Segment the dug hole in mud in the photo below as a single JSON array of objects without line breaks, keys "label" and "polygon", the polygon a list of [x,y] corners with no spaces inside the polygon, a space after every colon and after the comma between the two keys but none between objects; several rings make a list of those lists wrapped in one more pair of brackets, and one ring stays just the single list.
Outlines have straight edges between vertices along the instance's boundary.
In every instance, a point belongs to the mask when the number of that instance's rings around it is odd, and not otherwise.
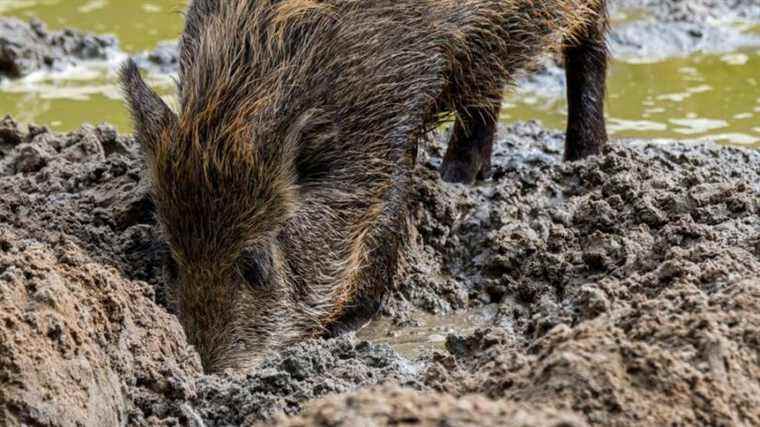
[{"label": "dug hole in mud", "polygon": [[[140,426],[314,425],[337,426],[408,425],[616,426],[687,425],[760,425],[760,152],[701,143],[615,140],[601,156],[574,163],[560,162],[563,135],[528,122],[501,129],[496,147],[493,179],[473,187],[443,184],[437,176],[446,137],[439,134],[421,150],[411,203],[413,241],[396,289],[384,304],[381,328],[372,327],[337,339],[309,341],[269,357],[253,372],[205,376],[166,299],[161,268],[165,248],[157,236],[141,158],[134,140],[106,125],[84,127],[67,135],[8,119],[0,120],[0,425],[87,426],[133,425]],[[713,42],[722,30],[703,24],[732,11],[760,19],[752,0],[698,1],[625,0],[616,3],[651,9],[657,18],[616,34],[612,48],[636,57],[655,31],[634,28],[657,28],[659,45],[687,53]],[[18,74],[108,55],[112,39],[14,24],[10,34],[36,33],[35,46],[13,50]],[[471,325],[440,337],[446,348],[404,337],[430,319],[451,319],[452,313],[480,313]],[[173,54],[165,55],[170,69]]]},{"label": "dug hole in mud", "polygon": [[308,342],[267,358],[254,372],[205,377],[177,322],[165,306],[161,275],[162,246],[156,235],[141,171],[143,165],[134,141],[103,125],[61,135],[6,119],[0,125],[0,222],[0,425],[233,425],[261,423],[292,425],[382,425],[394,424],[448,425],[665,425],[750,425],[760,423],[760,223],[760,152],[702,144],[614,142],[602,156],[575,163],[560,163],[562,136],[529,123],[502,129],[495,156],[495,178],[475,187],[443,184],[437,176],[444,137],[435,138],[424,150],[415,181],[413,244],[398,288],[386,302],[384,314],[401,325],[414,323],[417,311],[441,313],[488,304],[496,308],[485,325],[472,334],[446,336],[447,351],[426,352],[416,359],[405,358],[386,344],[371,344],[351,336]]}]

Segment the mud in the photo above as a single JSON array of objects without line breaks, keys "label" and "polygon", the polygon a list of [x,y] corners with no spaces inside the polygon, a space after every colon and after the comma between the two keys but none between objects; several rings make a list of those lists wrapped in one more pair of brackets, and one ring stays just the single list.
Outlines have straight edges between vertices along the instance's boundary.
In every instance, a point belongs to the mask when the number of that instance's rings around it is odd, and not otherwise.
[{"label": "mud", "polygon": [[612,13],[618,13],[624,10],[646,10],[660,21],[681,22],[696,22],[746,20],[751,21],[760,20],[760,10],[755,0],[624,0],[612,0],[611,5]]},{"label": "mud", "polygon": [[312,426],[365,426],[369,427],[384,426],[419,426],[423,427],[448,426],[464,426],[545,427],[579,427],[588,425],[578,415],[549,408],[541,408],[501,401],[496,402],[481,395],[470,395],[460,398],[456,398],[448,394],[429,392],[417,392],[407,389],[391,386],[374,387],[354,393],[331,397],[308,406],[300,417],[288,418],[280,416],[270,423],[260,425],[299,427]]},{"label": "mud", "polygon": [[441,183],[437,176],[443,137],[435,138],[423,151],[415,185],[413,244],[398,289],[390,295],[383,311],[393,325],[415,325],[420,312],[439,313],[488,305],[487,325],[472,334],[452,333],[445,337],[447,351],[429,349],[405,357],[386,344],[370,344],[352,336],[308,342],[270,357],[251,373],[203,376],[163,295],[161,275],[162,247],[155,234],[150,203],[140,179],[141,159],[132,140],[103,125],[60,135],[4,119],[0,125],[0,217],[2,221],[0,296],[2,319],[0,354],[0,404],[3,424],[84,425],[95,422],[141,425],[247,425],[266,420],[294,424],[351,425],[361,419],[377,425],[448,422],[452,425],[497,424],[506,417],[519,425],[645,425],[670,423],[749,424],[760,422],[759,358],[756,349],[760,342],[760,153],[705,144],[616,142],[601,157],[564,165],[559,161],[563,136],[530,123],[503,129],[496,152],[494,179],[473,188]]},{"label": "mud", "polygon": [[613,16],[625,17],[626,14],[639,14],[639,18],[616,26],[610,37],[611,50],[615,57],[626,60],[642,60],[654,61],[672,57],[684,57],[697,52],[706,53],[718,53],[729,52],[744,47],[760,46],[760,36],[745,33],[739,23],[750,24],[760,23],[760,8],[755,0],[618,0],[611,3]]},{"label": "mud", "polygon": [[[34,18],[27,23],[16,18],[0,17],[0,78],[20,78],[39,71],[50,72],[61,72],[72,66],[86,66],[94,62],[106,62],[117,65],[127,57],[127,53],[121,50],[117,39],[110,35],[95,35],[71,28],[55,31],[48,30],[46,24]],[[176,74],[178,67],[177,47],[175,42],[161,42],[153,50],[137,53],[135,58],[142,68],[158,74]]]},{"label": "mud", "polygon": [[67,67],[87,60],[105,60],[115,55],[118,43],[114,37],[88,34],[72,29],[67,29],[60,31],[49,31],[41,21],[33,20],[27,23],[14,18],[0,18],[0,78],[4,75],[10,77],[20,77],[39,70],[52,71],[59,71]]}]

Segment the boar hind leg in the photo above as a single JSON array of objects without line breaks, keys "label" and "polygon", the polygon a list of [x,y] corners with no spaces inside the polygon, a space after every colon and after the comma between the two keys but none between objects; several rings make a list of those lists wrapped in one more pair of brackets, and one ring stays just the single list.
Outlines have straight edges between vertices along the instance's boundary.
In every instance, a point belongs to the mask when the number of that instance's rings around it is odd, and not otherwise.
[{"label": "boar hind leg", "polygon": [[[585,30],[583,36],[566,44],[564,51],[567,81],[568,119],[564,159],[570,161],[578,160],[590,155],[599,154],[607,141],[607,135],[604,116],[604,100],[605,94],[608,54],[605,39],[606,23],[601,23]],[[604,13],[601,19],[605,19]]]},{"label": "boar hind leg", "polygon": [[441,166],[441,176],[443,180],[448,182],[469,184],[489,177],[491,173],[491,161],[492,149],[496,133],[496,125],[500,108],[502,92],[499,85],[499,89],[480,99],[479,105],[456,109],[456,119],[448,147]]}]

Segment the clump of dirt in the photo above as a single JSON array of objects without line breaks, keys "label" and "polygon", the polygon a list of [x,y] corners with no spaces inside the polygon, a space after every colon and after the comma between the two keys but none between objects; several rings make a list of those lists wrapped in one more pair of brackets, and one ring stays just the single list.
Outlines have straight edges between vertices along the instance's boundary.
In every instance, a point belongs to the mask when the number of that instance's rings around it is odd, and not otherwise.
[{"label": "clump of dirt", "polygon": [[147,69],[164,74],[177,73],[179,66],[179,51],[177,43],[172,41],[165,41],[158,44],[154,50],[141,53],[134,58],[141,68]]},{"label": "clump of dirt", "polygon": [[[558,161],[560,134],[548,134],[532,123],[509,129],[497,151],[494,179],[475,189],[460,189],[452,200],[449,190],[427,179],[421,195],[436,194],[425,206],[449,206],[449,214],[425,216],[423,246],[440,248],[443,269],[463,289],[441,295],[442,301],[451,303],[450,295],[471,295],[468,305],[484,302],[500,303],[500,315],[492,328],[468,337],[449,336],[450,356],[439,356],[425,374],[425,385],[456,395],[478,392],[493,398],[536,404],[551,402],[555,407],[579,411],[594,425],[752,425],[760,423],[760,387],[754,379],[760,375],[759,339],[760,314],[760,153],[705,144],[627,142],[612,144],[602,156],[564,165]],[[431,170],[437,165],[438,155],[426,162]]]},{"label": "clump of dirt", "polygon": [[122,425],[130,422],[142,412],[135,403],[141,399],[165,399],[172,396],[188,396],[192,388],[178,385],[176,379],[197,375],[200,371],[199,358],[188,348],[182,329],[174,317],[154,303],[154,289],[147,283],[128,279],[116,268],[91,253],[98,245],[82,243],[96,240],[107,228],[98,228],[97,213],[90,210],[89,235],[75,236],[79,205],[84,189],[95,183],[123,178],[125,170],[111,150],[111,163],[106,158],[106,153],[117,145],[105,143],[109,128],[88,128],[77,134],[66,137],[50,134],[44,128],[31,127],[23,131],[7,117],[0,124],[0,185],[3,196],[0,205],[0,381],[0,425]]},{"label": "clump of dirt", "polygon": [[422,427],[449,426],[559,427],[578,427],[588,425],[577,415],[548,408],[541,408],[501,401],[496,402],[479,395],[470,395],[459,398],[446,394],[431,392],[419,392],[394,386],[371,387],[354,393],[329,397],[308,405],[302,416],[291,418],[279,417],[267,424],[262,425],[298,427],[315,426],[365,426],[369,427],[394,426],[418,426]]},{"label": "clump of dirt", "polygon": [[425,387],[416,380],[421,368],[400,356],[387,345],[377,345],[366,342],[356,342],[346,336],[331,340],[309,341],[267,358],[256,370],[245,375],[233,374],[202,377],[196,383],[198,393],[192,404],[203,420],[212,425],[249,425],[257,421],[269,419],[278,414],[298,414],[305,402],[330,394],[353,392],[359,387],[391,382],[417,388]]},{"label": "clump of dirt", "polygon": [[[416,181],[418,198],[413,209],[418,231],[412,271],[404,278],[413,286],[401,286],[399,299],[428,311],[446,311],[475,304],[500,303],[506,298],[533,311],[540,305],[557,316],[543,316],[540,321],[516,322],[515,327],[529,337],[562,321],[573,324],[589,318],[600,309],[578,306],[589,298],[588,289],[579,290],[586,285],[606,280],[660,283],[663,288],[682,278],[697,283],[720,283],[760,272],[756,242],[760,239],[759,201],[760,185],[760,153],[706,144],[629,142],[611,145],[603,156],[581,162],[561,163],[562,134],[546,132],[533,122],[502,130],[503,137],[495,152],[495,178],[474,188],[441,184],[435,175],[443,145],[435,141],[428,149],[433,154],[424,160]],[[605,302],[604,307],[614,308],[615,299]]]},{"label": "clump of dirt", "polygon": [[14,18],[0,18],[0,76],[19,77],[38,70],[59,70],[66,66],[74,64],[84,60],[105,60],[114,52],[117,46],[117,41],[114,37],[88,34],[72,29],[68,29],[53,32],[49,31],[41,21],[34,19],[27,23]]},{"label": "clump of dirt", "polygon": [[[757,350],[760,339],[760,281],[754,278],[726,282],[713,292],[700,291],[683,283],[671,287],[657,296],[647,297],[644,291],[625,283],[616,285],[617,294],[632,293],[630,307],[611,310],[592,319],[574,325],[560,324],[527,346],[515,345],[513,338],[500,329],[481,331],[474,336],[465,338],[451,337],[452,347],[466,350],[454,356],[444,357],[426,373],[427,384],[456,395],[474,392],[483,393],[492,398],[534,404],[550,402],[554,407],[579,411],[592,425],[757,425],[760,421],[760,387],[756,380],[760,372]],[[597,299],[603,301],[605,292],[601,290]]]},{"label": "clump of dirt", "polygon": [[327,395],[354,391],[359,387],[391,382],[418,389],[424,387],[417,379],[421,370],[418,366],[402,358],[388,346],[355,341],[345,336],[331,340],[308,341],[266,358],[256,370],[245,373],[229,372],[223,375],[188,375],[172,377],[172,393],[138,395],[133,402],[137,410],[130,420],[133,425],[161,425],[188,424],[220,426],[248,425],[277,416],[295,415],[300,412],[305,402]]}]

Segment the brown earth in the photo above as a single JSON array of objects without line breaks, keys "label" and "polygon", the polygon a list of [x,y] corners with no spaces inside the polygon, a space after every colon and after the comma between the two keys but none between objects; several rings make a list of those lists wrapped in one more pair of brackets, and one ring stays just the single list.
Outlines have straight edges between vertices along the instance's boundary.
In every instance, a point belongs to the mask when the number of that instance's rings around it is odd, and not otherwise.
[{"label": "brown earth", "polygon": [[[197,362],[164,298],[160,269],[162,249],[153,229],[152,208],[140,178],[141,162],[132,139],[120,136],[107,126],[87,126],[66,136],[4,120],[0,125],[0,219],[2,223],[0,250],[0,425],[98,425],[116,423],[135,425],[249,425],[259,421],[300,424],[349,425],[359,419],[388,426],[405,422],[497,425],[513,419],[514,425],[760,424],[760,333],[760,152],[704,144],[616,142],[600,157],[569,164],[559,162],[562,136],[529,123],[503,130],[496,152],[494,179],[472,188],[441,183],[436,172],[443,146],[436,139],[423,151],[413,202],[415,242],[399,287],[385,303],[385,313],[400,325],[414,323],[417,311],[440,312],[497,303],[499,313],[492,325],[469,336],[448,336],[448,353],[426,354],[418,360],[407,360],[388,346],[361,342],[351,337],[308,342],[270,357],[252,373],[200,376]],[[309,402],[299,418],[285,421],[285,414],[296,415]]]},{"label": "brown earth", "polygon": [[366,388],[357,392],[329,397],[305,408],[302,415],[291,418],[280,416],[268,424],[260,424],[294,427],[319,426],[344,426],[348,427],[359,426],[369,427],[402,426],[434,427],[439,426],[477,426],[490,425],[508,427],[579,427],[587,425],[580,416],[571,413],[501,401],[493,401],[481,395],[468,395],[458,399],[450,395],[432,392],[422,392],[391,386]]}]

